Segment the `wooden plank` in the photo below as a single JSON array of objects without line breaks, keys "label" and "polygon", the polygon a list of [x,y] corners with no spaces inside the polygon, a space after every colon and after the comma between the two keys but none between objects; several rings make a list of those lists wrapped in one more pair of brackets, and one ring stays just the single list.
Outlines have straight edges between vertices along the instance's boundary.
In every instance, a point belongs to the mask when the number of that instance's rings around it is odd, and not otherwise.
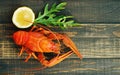
[{"label": "wooden plank", "polygon": [[[0,63],[0,74],[3,75],[17,75],[15,74],[20,75],[119,75],[120,73],[120,59],[84,59],[81,61],[78,59],[67,59],[53,67],[42,70],[36,70],[41,68],[41,66],[39,62],[34,60],[30,60],[29,62],[25,63],[21,60],[13,60],[15,59],[10,60],[6,59],[8,60],[1,60]],[[31,69],[35,68],[34,69],[34,70]]]},{"label": "wooden plank", "polygon": [[74,18],[77,22],[84,23],[120,23],[120,7],[119,9],[120,5],[120,1],[118,0],[74,0],[76,1],[72,0],[25,0],[27,1],[21,0],[11,0],[13,1],[7,0],[3,0],[5,1],[0,2],[0,17],[3,17],[1,18],[0,19],[0,23],[11,23],[11,20],[13,13],[15,10],[16,9],[21,6],[28,6],[33,9],[33,10],[36,14],[36,18],[39,11],[43,11],[43,8],[47,2],[48,3],[49,3],[51,7],[52,3],[54,3],[67,2],[68,4],[65,10],[61,13],[59,14],[70,15],[74,16]]},{"label": "wooden plank", "polygon": [[68,2],[68,6],[67,9],[70,14],[74,16],[75,16],[75,18],[78,22],[83,23],[88,23],[86,22],[91,23],[117,23],[115,22],[119,23],[120,21],[117,19],[120,19],[119,17],[120,17],[119,15],[120,13],[119,14],[120,8],[119,10],[120,5],[120,1],[118,0],[74,0],[76,1],[70,0],[63,0],[61,1],[66,1]]},{"label": "wooden plank", "polygon": [[[63,32],[67,34],[75,43],[77,46],[79,50],[82,54],[84,58],[120,58],[120,41],[119,34],[120,24],[80,24],[83,26],[82,28],[78,27],[74,27],[69,29],[63,30],[61,30],[57,28],[50,28],[54,31],[59,32]],[[1,52],[0,57],[0,59],[22,59],[26,57],[26,55],[25,53],[20,57],[17,56],[20,47],[16,46],[14,42],[13,43],[12,34],[16,31],[20,29],[18,29],[12,24],[0,24],[0,29],[1,27],[4,29],[1,29],[0,42],[0,54]],[[78,58],[74,55],[73,55],[69,58]]]}]

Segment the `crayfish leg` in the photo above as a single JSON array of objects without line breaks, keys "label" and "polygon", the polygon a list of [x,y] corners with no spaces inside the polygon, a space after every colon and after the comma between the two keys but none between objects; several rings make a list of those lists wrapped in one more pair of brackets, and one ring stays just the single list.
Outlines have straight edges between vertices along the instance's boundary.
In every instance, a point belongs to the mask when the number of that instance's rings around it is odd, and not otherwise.
[{"label": "crayfish leg", "polygon": [[36,59],[38,59],[36,55],[34,54],[36,53],[32,53],[32,56]]},{"label": "crayfish leg", "polygon": [[26,63],[31,57],[32,56],[36,59],[38,59],[34,52],[33,52],[28,49],[27,51],[26,49],[26,52],[28,55],[25,60]]},{"label": "crayfish leg", "polygon": [[26,48],[22,46],[22,47],[20,51],[18,56],[21,56],[23,52],[24,52]]},{"label": "crayfish leg", "polygon": [[27,58],[25,60],[26,63],[30,58],[31,56],[31,54],[28,54]]}]

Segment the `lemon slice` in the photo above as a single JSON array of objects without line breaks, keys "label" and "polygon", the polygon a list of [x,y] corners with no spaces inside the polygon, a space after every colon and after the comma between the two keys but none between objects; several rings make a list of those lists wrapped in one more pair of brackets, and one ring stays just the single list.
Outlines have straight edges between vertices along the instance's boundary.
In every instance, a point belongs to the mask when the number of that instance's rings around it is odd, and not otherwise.
[{"label": "lemon slice", "polygon": [[20,7],[17,9],[15,11],[12,18],[12,22],[14,23],[16,27],[21,28],[26,28],[30,27],[33,23],[35,18],[35,15],[31,8],[24,6],[25,7]]}]

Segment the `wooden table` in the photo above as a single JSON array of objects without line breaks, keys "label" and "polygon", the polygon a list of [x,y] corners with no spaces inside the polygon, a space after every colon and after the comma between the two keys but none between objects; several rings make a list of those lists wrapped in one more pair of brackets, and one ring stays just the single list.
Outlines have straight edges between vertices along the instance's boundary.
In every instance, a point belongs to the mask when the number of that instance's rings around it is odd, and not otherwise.
[{"label": "wooden table", "polygon": [[[0,75],[120,75],[120,24],[120,0],[4,0],[0,2]],[[21,57],[18,57],[19,47],[15,45],[12,38],[12,34],[16,31],[19,30],[13,25],[11,20],[13,13],[18,7],[23,6],[27,6],[31,8],[32,8],[36,15],[40,11],[42,11],[46,3],[48,3],[51,5],[55,2],[57,3],[64,2],[64,1],[68,3],[65,10],[61,12],[61,14],[74,16],[74,20],[77,22],[81,23],[82,27],[74,27],[66,30],[54,29],[52,30],[59,32],[63,32],[67,34],[75,43],[82,54],[83,55],[83,59],[81,62],[78,57],[74,54],[59,64],[53,67],[42,70],[38,70],[30,71],[30,69],[37,68],[41,67],[40,63],[32,58],[26,63],[23,61],[26,56],[25,52]]]}]

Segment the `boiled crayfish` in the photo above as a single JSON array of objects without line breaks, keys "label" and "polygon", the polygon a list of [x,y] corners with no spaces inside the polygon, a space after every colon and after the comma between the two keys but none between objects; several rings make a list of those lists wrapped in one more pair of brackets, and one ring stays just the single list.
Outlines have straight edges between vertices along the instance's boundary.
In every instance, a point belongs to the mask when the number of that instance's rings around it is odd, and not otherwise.
[{"label": "boiled crayfish", "polygon": [[69,56],[73,53],[77,54],[77,56],[81,59],[82,59],[82,55],[79,52],[75,45],[72,41],[67,35],[55,32],[53,32],[50,30],[44,27],[39,27],[33,26],[30,31],[26,32],[28,31],[18,31],[13,34],[13,38],[16,44],[22,46],[22,47],[19,54],[20,55],[25,51],[28,55],[25,61],[26,63],[30,58],[32,56],[36,59],[41,62],[41,64],[45,66],[46,67],[51,67],[59,63],[63,60]]}]

